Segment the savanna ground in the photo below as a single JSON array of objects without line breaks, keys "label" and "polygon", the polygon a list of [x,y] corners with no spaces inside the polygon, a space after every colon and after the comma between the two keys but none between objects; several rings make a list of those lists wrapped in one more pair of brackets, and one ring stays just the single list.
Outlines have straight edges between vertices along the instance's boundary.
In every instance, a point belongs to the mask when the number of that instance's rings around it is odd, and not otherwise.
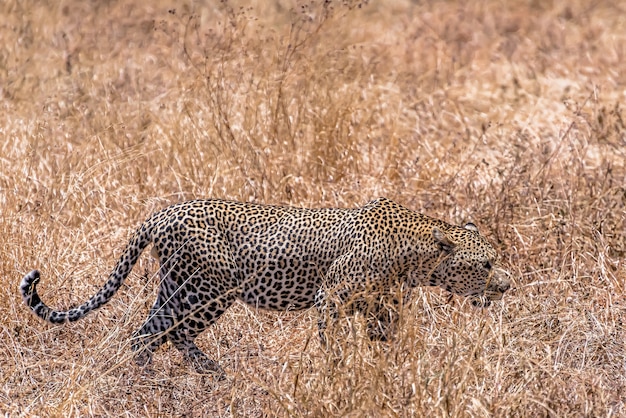
[{"label": "savanna ground", "polygon": [[[55,2],[7,0],[0,4],[0,320],[0,411],[8,415],[77,416],[626,416],[626,288],[626,109],[626,5],[620,2],[551,1],[375,2],[368,4],[269,2],[205,2],[67,1]],[[132,361],[129,337],[147,314],[157,286],[155,261],[146,253],[112,303],[80,322],[55,327],[32,316],[22,302],[17,288],[23,274],[34,268],[42,269],[41,295],[50,306],[67,308],[82,303],[102,285],[131,233],[151,212],[184,199],[211,197],[290,205],[354,207],[385,195],[411,208],[456,224],[473,221],[498,249],[513,278],[513,288],[489,309],[474,309],[463,299],[433,288],[419,289],[402,311],[401,327],[391,343],[369,343],[358,317],[347,319],[341,362],[322,350],[316,335],[316,312],[268,313],[237,304],[199,339],[199,345],[226,369],[227,379],[221,382],[196,374],[173,347],[158,350],[151,370],[141,370]]]}]

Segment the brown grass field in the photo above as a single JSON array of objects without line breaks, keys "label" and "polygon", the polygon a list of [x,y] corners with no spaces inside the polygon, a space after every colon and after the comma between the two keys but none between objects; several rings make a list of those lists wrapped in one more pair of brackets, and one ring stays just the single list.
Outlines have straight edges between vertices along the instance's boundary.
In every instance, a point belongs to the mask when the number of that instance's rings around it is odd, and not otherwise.
[{"label": "brown grass field", "polygon": [[[0,3],[0,275],[0,412],[8,416],[73,416],[556,417],[626,417],[626,81],[626,3],[615,1],[372,1],[368,4],[279,0],[234,3],[213,1],[7,1]],[[408,207],[455,224],[473,221],[496,247],[513,278],[512,289],[489,309],[475,309],[464,299],[434,288],[418,289],[402,311],[400,328],[391,343],[369,342],[360,316],[345,318],[340,362],[320,347],[315,309],[299,312],[265,312],[238,303],[197,340],[199,345],[226,369],[224,382],[197,374],[169,344],[157,352],[151,369],[138,368],[131,357],[130,336],[147,314],[157,288],[157,264],[146,252],[112,303],[81,321],[60,327],[44,323],[29,312],[17,290],[22,276],[35,267],[42,271],[41,296],[51,307],[66,308],[82,303],[103,284],[131,234],[149,214],[172,203],[203,196],[310,207],[355,207],[384,195]]]}]

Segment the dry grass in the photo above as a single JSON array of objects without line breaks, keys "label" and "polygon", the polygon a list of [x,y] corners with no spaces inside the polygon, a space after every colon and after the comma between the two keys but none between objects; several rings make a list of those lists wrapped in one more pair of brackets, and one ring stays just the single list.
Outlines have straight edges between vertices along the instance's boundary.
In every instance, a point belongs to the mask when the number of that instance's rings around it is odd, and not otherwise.
[{"label": "dry grass", "polygon": [[[10,415],[69,416],[626,416],[626,266],[626,110],[626,8],[620,2],[548,1],[388,2],[352,8],[340,3],[332,11],[319,5],[281,1],[253,3],[251,10],[214,2],[178,2],[173,14],[165,1],[46,2],[9,0],[0,5],[0,215],[1,339],[0,411]],[[155,262],[145,255],[117,297],[102,310],[75,324],[55,327],[38,321],[23,304],[16,288],[23,274],[35,267],[42,270],[41,296],[55,308],[80,304],[103,283],[132,230],[149,214],[167,204],[201,196],[306,206],[357,206],[381,194],[450,223],[475,222],[498,248],[516,283],[504,300],[487,310],[476,310],[436,289],[420,289],[403,311],[401,329],[391,344],[368,343],[358,316],[343,341],[344,360],[336,363],[319,348],[315,312],[267,313],[238,304],[200,338],[199,344],[225,367],[229,380],[217,383],[194,373],[175,350],[167,347],[157,353],[152,374],[136,368],[130,356],[129,336],[146,315],[155,291]]]}]

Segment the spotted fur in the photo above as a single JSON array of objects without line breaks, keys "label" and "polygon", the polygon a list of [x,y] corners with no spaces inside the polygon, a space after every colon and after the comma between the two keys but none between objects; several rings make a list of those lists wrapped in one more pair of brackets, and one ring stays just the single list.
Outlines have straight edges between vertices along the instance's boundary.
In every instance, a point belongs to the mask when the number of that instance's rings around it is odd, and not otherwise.
[{"label": "spotted fur", "polygon": [[338,304],[349,304],[359,310],[365,305],[363,295],[375,293],[371,334],[373,338],[386,338],[388,325],[394,320],[381,308],[390,297],[391,286],[439,286],[455,294],[471,297],[476,306],[488,306],[491,301],[500,299],[510,286],[506,271],[496,267],[497,254],[472,223],[460,228],[410,210],[386,198],[380,198],[356,209],[310,209],[215,200],[194,200],[170,206],[151,216],[134,234],[104,286],[82,306],[66,311],[53,310],[44,304],[35,289],[41,275],[35,269],[23,278],[20,288],[25,302],[38,317],[53,323],[75,321],[107,303],[118,290],[147,246],[153,244],[151,254],[160,261],[160,290],[146,321],[134,335],[133,349],[139,364],[147,363],[158,346],[170,340],[200,372],[222,372],[217,363],[207,357],[194,343],[195,338],[215,321],[237,299],[259,308],[279,310],[300,310],[316,305],[320,312],[320,333],[323,340],[328,318],[336,317]]}]

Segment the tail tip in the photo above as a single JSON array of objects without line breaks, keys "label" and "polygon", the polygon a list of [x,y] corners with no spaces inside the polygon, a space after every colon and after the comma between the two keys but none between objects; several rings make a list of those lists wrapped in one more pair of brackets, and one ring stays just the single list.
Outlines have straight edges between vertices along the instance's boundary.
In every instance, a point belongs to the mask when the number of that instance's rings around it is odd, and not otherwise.
[{"label": "tail tip", "polygon": [[40,272],[37,270],[33,270],[26,275],[25,275],[21,283],[20,289],[21,288],[23,293],[28,293],[36,286],[40,279]]}]

